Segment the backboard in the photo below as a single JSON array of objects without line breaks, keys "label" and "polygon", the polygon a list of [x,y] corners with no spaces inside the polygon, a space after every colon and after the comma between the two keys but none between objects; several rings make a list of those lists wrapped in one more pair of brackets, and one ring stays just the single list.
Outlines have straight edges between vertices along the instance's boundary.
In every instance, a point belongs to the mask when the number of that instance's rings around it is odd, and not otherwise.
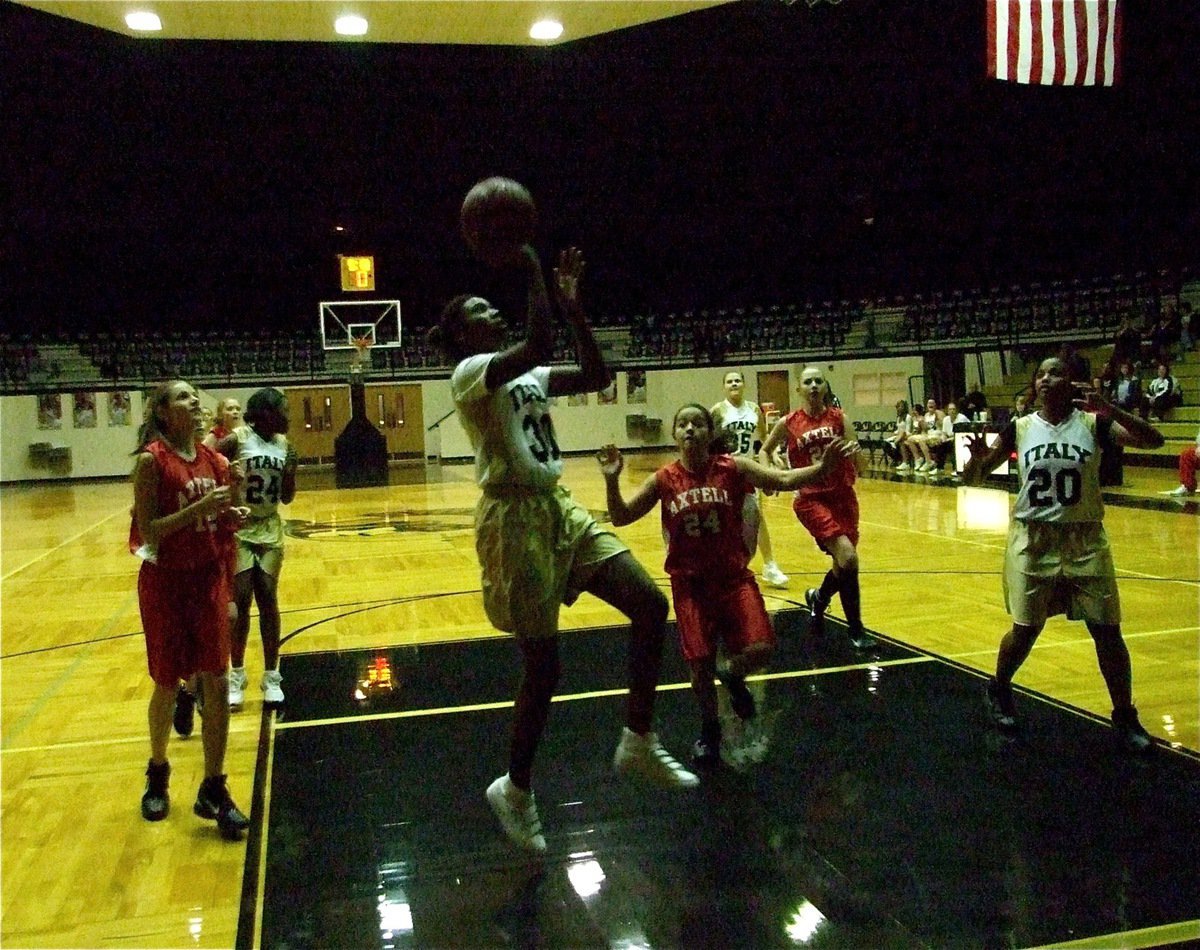
[{"label": "backboard", "polygon": [[376,300],[370,301],[341,300],[337,301],[320,301],[319,306],[319,324],[322,346],[326,350],[356,350],[355,340],[369,339],[373,348],[399,348],[401,344],[401,306],[399,300]]}]

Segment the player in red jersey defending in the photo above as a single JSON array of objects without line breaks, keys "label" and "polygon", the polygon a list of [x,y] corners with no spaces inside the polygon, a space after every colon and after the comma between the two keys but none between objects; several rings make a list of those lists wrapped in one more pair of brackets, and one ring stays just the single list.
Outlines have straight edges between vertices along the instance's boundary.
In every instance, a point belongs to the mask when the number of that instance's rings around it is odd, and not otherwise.
[{"label": "player in red jersey defending", "polygon": [[[733,710],[743,721],[755,716],[755,704],[744,679],[767,664],[774,649],[775,638],[760,590],[748,565],[758,538],[756,488],[785,490],[816,483],[834,471],[848,444],[834,443],[821,461],[802,469],[782,470],[765,467],[750,459],[726,453],[725,445],[715,441],[715,427],[710,411],[697,403],[678,409],[672,427],[680,459],[659,469],[642,483],[627,502],[618,486],[624,460],[615,445],[604,446],[597,455],[606,484],[608,510],[615,527],[641,519],[661,501],[662,528],[667,547],[666,570],[670,577],[682,653],[691,670],[691,681],[701,712],[701,734],[692,753],[699,766],[719,763],[721,734],[714,676],[718,676],[728,689]],[[717,674],[715,649],[722,643],[729,663]]]},{"label": "player in red jersey defending", "polygon": [[[833,561],[819,588],[807,589],[805,599],[812,613],[814,627],[820,629],[825,611],[835,593],[840,593],[852,648],[866,652],[876,646],[876,642],[865,630],[862,623],[857,547],[859,536],[859,508],[854,486],[856,475],[866,469],[867,460],[858,450],[858,443],[853,442],[851,451],[839,451],[839,463],[832,475],[818,484],[804,486],[796,494],[793,509],[801,523]],[[831,447],[846,437],[847,423],[842,409],[830,405],[828,384],[818,366],[807,366],[802,371],[799,385],[802,401],[801,406],[780,420],[773,428],[760,452],[760,458],[766,465],[777,448],[786,445],[788,460],[793,468],[808,466],[820,461]]]}]

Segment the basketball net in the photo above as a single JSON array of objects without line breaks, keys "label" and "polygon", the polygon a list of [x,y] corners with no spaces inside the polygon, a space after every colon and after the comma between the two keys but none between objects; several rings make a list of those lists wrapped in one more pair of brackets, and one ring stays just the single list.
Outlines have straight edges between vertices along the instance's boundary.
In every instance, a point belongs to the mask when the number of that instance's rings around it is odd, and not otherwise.
[{"label": "basketball net", "polygon": [[373,345],[373,340],[369,337],[365,336],[351,339],[354,347],[354,354],[351,366],[352,372],[361,373],[365,358],[366,358],[370,349]]}]

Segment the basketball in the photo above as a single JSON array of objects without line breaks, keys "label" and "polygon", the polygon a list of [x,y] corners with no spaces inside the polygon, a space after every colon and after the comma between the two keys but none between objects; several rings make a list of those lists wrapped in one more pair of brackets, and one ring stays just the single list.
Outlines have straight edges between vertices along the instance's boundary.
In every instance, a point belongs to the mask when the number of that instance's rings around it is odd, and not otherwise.
[{"label": "basketball", "polygon": [[501,177],[490,177],[475,184],[466,195],[462,205],[460,219],[463,237],[473,253],[482,261],[494,267],[503,266],[514,262],[523,246],[532,242],[537,220],[536,209],[531,195],[527,188],[512,179]]}]

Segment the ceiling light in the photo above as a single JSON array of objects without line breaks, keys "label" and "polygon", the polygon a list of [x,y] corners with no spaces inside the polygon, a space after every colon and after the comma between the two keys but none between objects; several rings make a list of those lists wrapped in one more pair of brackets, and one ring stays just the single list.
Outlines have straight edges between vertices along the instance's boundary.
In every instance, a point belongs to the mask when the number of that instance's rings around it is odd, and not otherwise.
[{"label": "ceiling light", "polygon": [[368,24],[365,18],[355,15],[345,15],[338,18],[335,22],[335,30],[339,35],[354,36],[360,36],[366,34],[368,28]]},{"label": "ceiling light", "polygon": [[125,22],[130,29],[137,31],[161,31],[162,27],[160,18],[154,12],[139,11],[128,13],[125,17]]},{"label": "ceiling light", "polygon": [[535,23],[531,28],[529,34],[531,38],[539,40],[553,40],[559,38],[563,32],[563,25],[558,21],[550,19],[544,19]]}]

